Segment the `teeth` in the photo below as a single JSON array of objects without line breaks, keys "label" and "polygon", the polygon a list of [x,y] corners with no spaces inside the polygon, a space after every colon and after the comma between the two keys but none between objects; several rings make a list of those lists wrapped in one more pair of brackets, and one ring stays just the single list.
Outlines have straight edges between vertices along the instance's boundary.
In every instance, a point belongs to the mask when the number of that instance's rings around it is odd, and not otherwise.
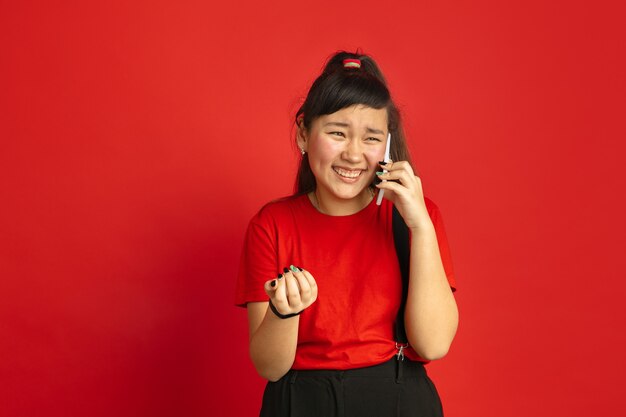
[{"label": "teeth", "polygon": [[345,170],[340,168],[334,167],[336,168],[333,168],[338,174],[344,177],[350,178],[354,178],[358,177],[361,173],[363,171],[359,170],[354,171],[350,170]]}]

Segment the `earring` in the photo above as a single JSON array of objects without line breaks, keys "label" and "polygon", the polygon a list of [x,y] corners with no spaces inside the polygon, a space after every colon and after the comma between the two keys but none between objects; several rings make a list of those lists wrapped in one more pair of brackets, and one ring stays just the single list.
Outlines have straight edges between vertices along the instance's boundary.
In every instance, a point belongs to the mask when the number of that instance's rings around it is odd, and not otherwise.
[{"label": "earring", "polygon": [[304,156],[306,152],[303,148],[300,148],[300,149],[302,156]]}]

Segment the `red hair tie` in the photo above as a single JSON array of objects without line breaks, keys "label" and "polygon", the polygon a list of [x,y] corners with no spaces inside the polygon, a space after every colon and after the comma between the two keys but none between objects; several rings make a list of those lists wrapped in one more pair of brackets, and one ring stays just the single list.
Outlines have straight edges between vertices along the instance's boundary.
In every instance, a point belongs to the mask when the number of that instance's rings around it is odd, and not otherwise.
[{"label": "red hair tie", "polygon": [[361,61],[358,59],[345,59],[344,58],[343,63],[344,68],[360,68],[361,66]]}]

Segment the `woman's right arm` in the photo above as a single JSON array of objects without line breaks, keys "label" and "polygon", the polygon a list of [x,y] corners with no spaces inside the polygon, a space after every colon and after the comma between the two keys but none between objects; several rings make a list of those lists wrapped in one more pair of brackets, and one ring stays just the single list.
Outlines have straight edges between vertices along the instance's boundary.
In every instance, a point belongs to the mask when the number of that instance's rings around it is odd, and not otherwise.
[{"label": "woman's right arm", "polygon": [[290,369],[294,361],[297,342],[299,315],[286,319],[280,319],[269,309],[268,302],[256,302],[247,304],[250,333],[250,356],[257,371],[262,377],[272,381],[277,381]]},{"label": "woman's right arm", "polygon": [[[276,381],[286,374],[293,364],[296,352],[300,315],[284,319],[280,318],[271,311],[268,302],[247,303],[249,325],[250,343],[250,355],[257,372],[263,377],[271,381]],[[307,270],[293,271],[283,274],[281,278],[265,282],[265,291],[278,312],[284,315],[300,312],[312,304],[317,298],[317,287],[315,280]]]}]

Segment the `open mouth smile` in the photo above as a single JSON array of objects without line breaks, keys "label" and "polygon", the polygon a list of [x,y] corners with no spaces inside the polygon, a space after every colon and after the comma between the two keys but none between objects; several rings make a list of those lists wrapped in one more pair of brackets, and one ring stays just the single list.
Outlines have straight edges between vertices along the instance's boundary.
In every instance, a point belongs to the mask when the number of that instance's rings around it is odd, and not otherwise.
[{"label": "open mouth smile", "polygon": [[333,167],[334,172],[338,174],[341,177],[347,179],[355,179],[359,177],[362,173],[364,171],[360,169],[354,170],[350,170],[338,167]]}]

